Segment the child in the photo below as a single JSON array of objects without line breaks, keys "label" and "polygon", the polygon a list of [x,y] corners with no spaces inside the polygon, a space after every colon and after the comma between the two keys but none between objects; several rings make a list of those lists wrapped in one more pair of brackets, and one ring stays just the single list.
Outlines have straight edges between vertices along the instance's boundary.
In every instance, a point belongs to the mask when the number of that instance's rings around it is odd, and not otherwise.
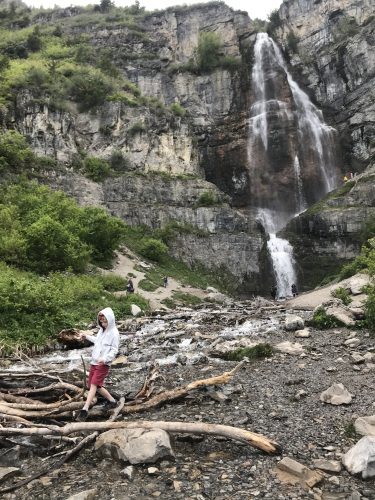
[{"label": "child", "polygon": [[98,324],[100,328],[97,336],[93,336],[81,333],[80,338],[85,338],[94,344],[88,381],[89,390],[86,401],[77,419],[84,422],[88,416],[88,410],[95,396],[97,390],[100,395],[107,399],[106,405],[113,408],[118,404],[111,394],[103,387],[105,378],[109,371],[109,366],[118,353],[119,343],[119,334],[115,324],[115,317],[112,309],[108,307],[99,312],[98,317]]}]

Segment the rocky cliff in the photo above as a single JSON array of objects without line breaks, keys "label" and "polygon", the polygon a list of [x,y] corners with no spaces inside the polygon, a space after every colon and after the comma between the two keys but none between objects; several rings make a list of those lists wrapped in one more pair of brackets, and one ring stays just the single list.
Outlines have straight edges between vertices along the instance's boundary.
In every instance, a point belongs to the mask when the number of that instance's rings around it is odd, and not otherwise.
[{"label": "rocky cliff", "polygon": [[[295,113],[295,102],[287,86],[287,78],[281,72],[274,84],[271,63],[267,80],[269,89],[277,87],[280,95],[289,102],[288,110],[272,109],[268,138],[270,147],[265,157],[272,169],[255,176],[251,166],[257,164],[258,153],[250,154],[251,129],[249,119],[251,106],[258,100],[254,90],[254,46],[256,39],[256,28],[245,12],[235,12],[220,1],[187,8],[177,8],[142,16],[136,28],[113,20],[104,24],[70,22],[80,11],[73,8],[41,13],[33,19],[36,24],[58,23],[66,36],[83,38],[95,50],[106,47],[113,63],[121,75],[137,86],[144,100],[136,104],[127,102],[107,102],[90,112],[82,112],[72,101],[59,109],[35,98],[29,90],[16,93],[13,105],[4,118],[6,127],[15,127],[28,137],[37,154],[53,156],[64,165],[59,171],[46,173],[45,181],[70,193],[83,203],[100,203],[132,225],[146,224],[155,228],[176,220],[196,228],[195,232],[183,232],[172,245],[172,254],[192,264],[198,263],[230,273],[246,293],[266,291],[272,278],[265,250],[265,234],[258,225],[255,212],[261,191],[266,204],[278,200],[274,207],[278,211],[283,203],[289,204],[289,213],[295,211],[295,146],[289,141],[299,133],[299,122],[290,119],[286,127],[280,128],[278,117],[282,111],[288,118]],[[295,0],[282,3],[273,33],[286,52],[289,70],[319,108],[323,108],[325,120],[339,131],[339,145],[332,145],[339,159],[335,167],[345,171],[362,171],[374,156],[374,50],[374,21],[369,1],[323,1]],[[115,153],[125,158],[115,178],[99,183],[89,181],[70,167],[76,158],[86,154],[108,158]],[[215,33],[220,40],[220,55],[233,63],[216,65],[211,71],[200,71],[191,64],[196,55],[201,33]],[[311,224],[308,212],[287,230],[295,229],[299,239],[317,237],[317,244],[309,249],[325,255],[319,231],[310,231]],[[306,178],[307,200],[311,203],[317,200],[313,157],[307,154],[309,166]],[[214,206],[200,206],[199,199],[204,192],[216,193]],[[330,256],[334,261],[342,250],[336,246]],[[304,268],[303,252],[297,251],[298,263]],[[353,256],[359,249],[354,242],[347,256]],[[184,111],[174,114],[169,111],[174,104]],[[356,228],[362,220],[353,208]]]}]

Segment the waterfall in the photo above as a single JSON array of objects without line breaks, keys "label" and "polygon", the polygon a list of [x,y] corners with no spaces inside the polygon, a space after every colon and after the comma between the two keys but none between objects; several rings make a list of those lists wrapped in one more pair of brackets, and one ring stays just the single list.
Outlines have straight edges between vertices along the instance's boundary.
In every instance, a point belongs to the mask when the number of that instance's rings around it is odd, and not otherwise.
[{"label": "waterfall", "polygon": [[307,208],[306,206],[306,202],[304,198],[302,181],[300,165],[298,156],[296,155],[293,162],[295,178],[295,188],[296,198],[297,214],[301,213],[302,212]]},{"label": "waterfall", "polygon": [[252,72],[253,101],[249,112],[249,127],[248,156],[251,202],[258,210],[259,219],[269,237],[267,246],[272,262],[279,297],[291,296],[291,285],[296,282],[296,273],[294,267],[293,248],[287,240],[277,237],[277,232],[284,227],[291,218],[300,213],[335,187],[337,180],[337,171],[335,163],[335,130],[324,123],[321,111],[312,103],[306,93],[302,91],[289,72],[280,49],[266,33],[258,33],[254,49],[254,62]]}]

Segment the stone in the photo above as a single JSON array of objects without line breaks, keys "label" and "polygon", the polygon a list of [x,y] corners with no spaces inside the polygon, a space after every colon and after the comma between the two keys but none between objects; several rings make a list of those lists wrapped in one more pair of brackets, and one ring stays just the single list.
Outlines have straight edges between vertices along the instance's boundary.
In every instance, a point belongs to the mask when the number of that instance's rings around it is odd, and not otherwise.
[{"label": "stone", "polygon": [[315,468],[317,468],[327,472],[333,472],[337,473],[341,471],[342,467],[340,462],[335,460],[317,459],[316,458],[313,462]]},{"label": "stone", "polygon": [[368,435],[375,436],[375,415],[371,415],[373,416],[358,417],[355,421],[354,426],[357,433],[364,436]]},{"label": "stone", "polygon": [[349,472],[354,475],[361,474],[363,479],[369,478],[375,476],[375,436],[364,436],[342,457],[343,464],[348,471]]},{"label": "stone", "polygon": [[138,306],[134,304],[132,304],[131,307],[131,314],[134,316],[138,316],[142,313],[142,309]]},{"label": "stone", "polygon": [[169,436],[165,431],[157,428],[149,430],[138,428],[134,429],[112,429],[100,435],[95,444],[95,450],[103,457],[111,457],[123,461],[127,461],[132,464],[145,463],[153,463],[162,458],[175,457],[171,446]]},{"label": "stone", "polygon": [[349,338],[344,342],[344,346],[345,345],[349,347],[354,348],[360,345],[361,344],[361,340],[357,338]]},{"label": "stone", "polygon": [[304,320],[300,317],[296,315],[292,314],[287,314],[285,320],[285,329],[288,331],[293,331],[304,328]]},{"label": "stone", "polygon": [[301,338],[306,338],[310,337],[311,333],[309,328],[304,328],[306,329],[298,330],[295,332],[295,336]]},{"label": "stone", "polygon": [[341,383],[335,383],[329,388],[321,393],[320,398],[321,401],[327,403],[335,405],[348,404],[352,401],[352,396],[347,390]]},{"label": "stone", "polygon": [[86,490],[79,493],[73,495],[68,498],[67,500],[95,500],[97,497],[97,490],[95,487],[94,489]]},{"label": "stone", "polygon": [[133,481],[134,477],[135,470],[133,466],[131,465],[129,466],[128,466],[121,471],[121,473],[124,477],[130,481]]},{"label": "stone", "polygon": [[0,482],[20,474],[22,470],[16,467],[0,467]]},{"label": "stone", "polygon": [[155,475],[159,473],[159,469],[156,467],[148,467],[147,470],[148,474],[151,475]]},{"label": "stone", "polygon": [[287,476],[279,476],[280,479],[295,485],[296,481],[292,478],[294,477],[305,487],[312,488],[322,480],[323,476],[319,473],[311,470],[307,467],[292,459],[288,457],[284,457],[277,465],[277,469],[287,474]]},{"label": "stone", "polygon": [[359,364],[363,363],[365,362],[365,358],[359,353],[355,352],[353,352],[351,356],[352,360],[352,363]]},{"label": "stone", "polygon": [[294,355],[299,355],[305,352],[302,345],[298,343],[293,343],[289,341],[285,341],[275,345],[275,350],[279,351],[280,352],[289,354]]},{"label": "stone", "polygon": [[332,307],[327,307],[325,310],[326,314],[333,317],[342,323],[346,326],[353,326],[355,325],[355,321],[353,318],[353,316],[348,309],[343,307],[337,306],[330,306]]}]

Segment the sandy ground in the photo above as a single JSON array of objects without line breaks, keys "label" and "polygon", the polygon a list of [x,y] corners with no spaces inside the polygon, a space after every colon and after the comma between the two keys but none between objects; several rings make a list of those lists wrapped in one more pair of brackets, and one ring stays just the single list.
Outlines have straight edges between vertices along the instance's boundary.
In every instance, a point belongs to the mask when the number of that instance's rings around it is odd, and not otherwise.
[{"label": "sandy ground", "polygon": [[[127,250],[126,253],[118,253],[113,269],[109,272],[126,278],[132,275],[132,280],[135,288],[135,292],[138,293],[150,301],[150,306],[152,310],[163,308],[167,309],[166,306],[161,303],[165,298],[172,298],[174,291],[178,291],[191,294],[203,298],[206,296],[206,291],[196,288],[188,286],[184,286],[178,281],[168,276],[168,284],[166,288],[161,281],[160,287],[153,292],[145,291],[138,287],[140,281],[145,278],[147,271],[151,266],[138,259],[136,255]],[[140,267],[145,269],[144,273],[134,268],[136,267]],[[117,292],[118,295],[123,295],[128,292],[124,291],[122,292]]]}]

